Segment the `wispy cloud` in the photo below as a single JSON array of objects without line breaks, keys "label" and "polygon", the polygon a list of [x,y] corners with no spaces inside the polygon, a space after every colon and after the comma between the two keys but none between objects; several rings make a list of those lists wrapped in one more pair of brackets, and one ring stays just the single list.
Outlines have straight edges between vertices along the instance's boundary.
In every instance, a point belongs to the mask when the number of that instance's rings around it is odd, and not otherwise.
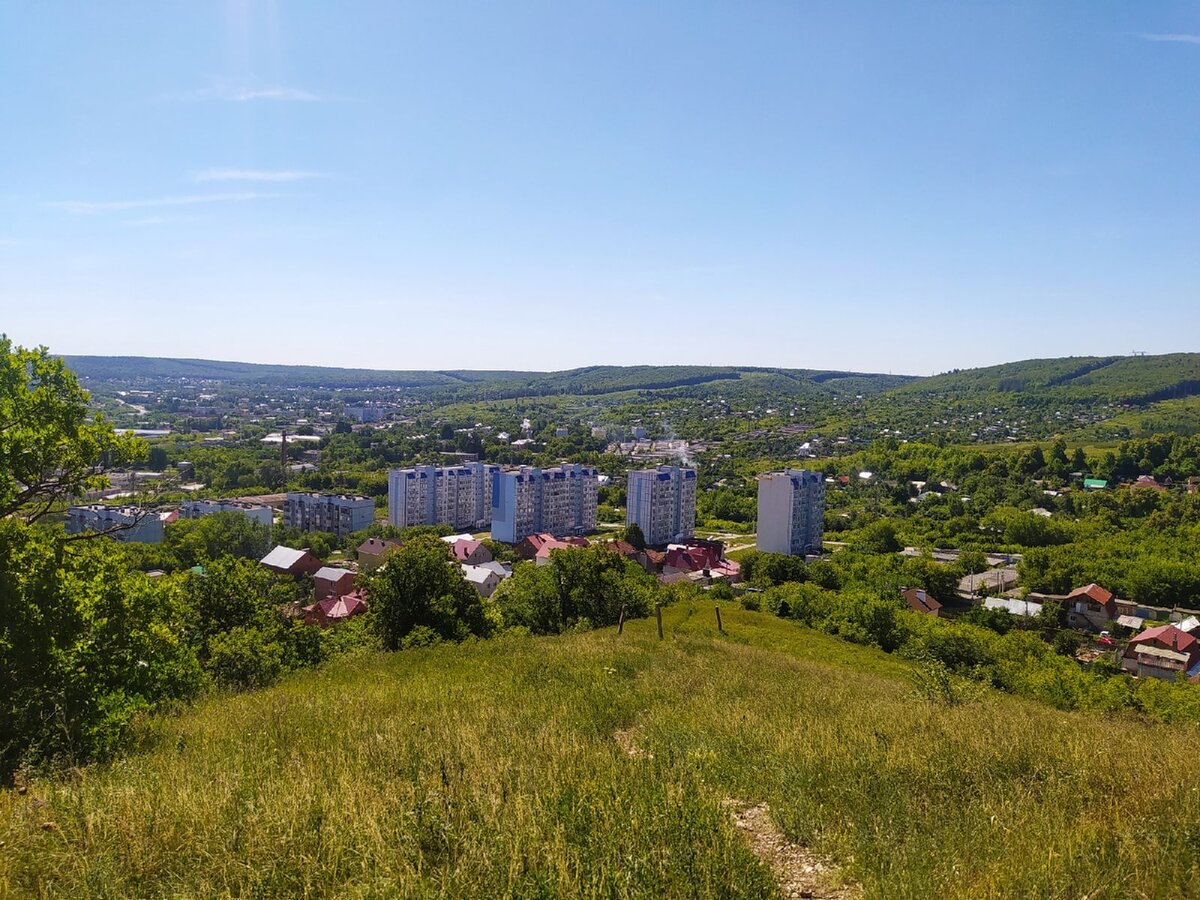
[{"label": "wispy cloud", "polygon": [[314,179],[324,179],[333,177],[325,173],[297,170],[270,170],[212,168],[191,173],[191,180],[201,182],[230,181],[277,182],[293,182]]},{"label": "wispy cloud", "polygon": [[163,216],[148,216],[140,218],[127,220],[122,224],[133,227],[145,227],[170,224],[188,220],[189,217]]},{"label": "wispy cloud", "polygon": [[174,196],[136,200],[100,201],[64,201],[49,203],[48,206],[77,215],[89,215],[103,212],[188,206],[203,204],[231,202],[243,202],[276,197],[280,195],[252,192]]},{"label": "wispy cloud", "polygon": [[282,85],[256,85],[219,83],[212,86],[175,94],[166,95],[165,99],[179,101],[199,101],[214,100],[232,102],[291,102],[308,103],[319,102],[327,98],[300,88]]},{"label": "wispy cloud", "polygon": [[1138,36],[1144,40],[1154,42],[1183,43],[1196,44],[1200,44],[1200,34],[1176,33],[1143,33]]}]

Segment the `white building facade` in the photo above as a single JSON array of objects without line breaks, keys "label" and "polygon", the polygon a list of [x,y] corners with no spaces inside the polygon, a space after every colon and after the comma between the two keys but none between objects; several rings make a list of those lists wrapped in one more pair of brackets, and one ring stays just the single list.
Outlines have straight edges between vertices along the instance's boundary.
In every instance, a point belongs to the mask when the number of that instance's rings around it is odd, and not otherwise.
[{"label": "white building facade", "polygon": [[231,512],[240,514],[251,520],[269,527],[273,524],[273,512],[271,508],[263,505],[228,499],[196,499],[184,501],[180,508],[180,518],[189,519],[196,519],[222,512]]},{"label": "white building facade", "polygon": [[676,466],[659,466],[653,469],[629,471],[627,485],[627,512],[626,525],[638,524],[647,544],[658,546],[691,538],[694,534],[697,478],[695,470]]},{"label": "white building facade", "polygon": [[74,534],[89,532],[111,532],[110,536],[124,542],[149,543],[161,543],[164,538],[164,524],[157,512],[137,507],[114,507],[96,504],[69,507],[65,525],[67,533]]},{"label": "white building facade", "polygon": [[824,526],[825,487],[823,474],[807,470],[787,469],[782,472],[765,474],[759,477],[756,549],[760,551],[790,555],[802,555],[821,552]]},{"label": "white building facade", "polygon": [[344,537],[353,532],[367,528],[374,520],[374,501],[366,497],[302,492],[288,492],[283,509],[283,522],[285,526],[303,531],[321,531],[333,533],[339,537]]},{"label": "white building facade", "polygon": [[476,462],[453,467],[418,466],[410,468],[388,470],[388,523],[399,528],[421,525],[446,524],[453,528],[475,530],[488,527],[491,521],[493,475],[500,471],[498,466]]},{"label": "white building facade", "polygon": [[559,537],[583,534],[594,530],[597,522],[597,498],[598,474],[595,468],[583,465],[566,463],[554,468],[521,467],[514,470],[494,473],[493,479],[491,514],[492,537],[496,540],[515,544],[531,534],[547,532]]}]

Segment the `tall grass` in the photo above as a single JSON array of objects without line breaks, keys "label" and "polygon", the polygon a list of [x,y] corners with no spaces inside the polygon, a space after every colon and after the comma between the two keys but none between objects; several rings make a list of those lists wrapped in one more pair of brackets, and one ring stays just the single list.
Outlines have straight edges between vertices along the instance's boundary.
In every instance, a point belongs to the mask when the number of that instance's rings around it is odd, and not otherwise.
[{"label": "tall grass", "polygon": [[[918,697],[900,660],[724,604],[725,637],[716,634],[711,604],[666,609],[667,641],[657,642],[652,620],[584,635],[496,640],[340,662],[262,692],[209,701],[182,716],[150,722],[142,746],[119,761],[0,795],[0,893],[88,897],[341,896],[689,896],[762,897],[774,891],[769,871],[746,850],[720,802],[726,797],[768,804],[785,833],[830,855],[874,897],[1167,897],[1200,895],[1200,831],[1192,782],[1197,731],[1060,712],[989,691],[980,702],[941,707]],[[628,756],[612,737],[624,729],[645,753]]]}]

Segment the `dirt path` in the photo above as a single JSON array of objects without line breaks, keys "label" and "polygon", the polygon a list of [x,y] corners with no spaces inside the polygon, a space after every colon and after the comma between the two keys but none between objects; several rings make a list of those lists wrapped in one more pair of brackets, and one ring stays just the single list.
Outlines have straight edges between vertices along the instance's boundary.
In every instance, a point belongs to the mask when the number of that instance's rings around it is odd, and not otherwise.
[{"label": "dirt path", "polygon": [[861,896],[861,890],[855,885],[842,883],[838,877],[836,866],[805,847],[788,841],[783,833],[772,821],[766,804],[750,805],[734,799],[727,799],[722,803],[731,813],[735,825],[742,834],[752,852],[772,870],[783,898],[822,898],[826,900],[850,900]]},{"label": "dirt path", "polygon": [[[722,804],[730,813],[735,825],[756,857],[771,869],[782,896],[786,898],[812,898],[816,900],[859,900],[862,888],[852,883],[846,883],[841,880],[836,866],[804,846],[790,842],[770,817],[769,807],[764,803],[754,805],[727,797]],[[633,758],[654,758],[637,743],[635,728],[615,731],[612,737],[623,752]]]}]

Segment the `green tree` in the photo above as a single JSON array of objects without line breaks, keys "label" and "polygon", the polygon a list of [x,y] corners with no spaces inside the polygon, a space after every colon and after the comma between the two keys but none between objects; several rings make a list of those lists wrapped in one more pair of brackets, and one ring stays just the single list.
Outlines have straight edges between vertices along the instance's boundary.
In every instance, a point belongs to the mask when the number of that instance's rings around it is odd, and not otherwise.
[{"label": "green tree", "polygon": [[463,577],[460,567],[451,561],[446,543],[433,536],[421,535],[404,542],[398,549],[389,555],[387,563],[367,578],[367,589],[372,603],[372,614],[386,649],[397,649],[414,628],[425,626],[444,639],[460,640],[470,635],[486,636],[492,630],[479,594]]},{"label": "green tree", "polygon": [[13,344],[7,336],[0,335],[0,519],[18,512],[26,521],[33,521],[49,513],[56,505],[104,482],[103,469],[144,458],[145,443],[130,436],[119,436],[102,416],[89,416],[89,397],[60,357],[51,356],[45,347],[29,350]]},{"label": "green tree", "polygon": [[645,550],[646,544],[643,531],[637,523],[633,522],[626,527],[624,533],[624,539],[639,552]]}]

